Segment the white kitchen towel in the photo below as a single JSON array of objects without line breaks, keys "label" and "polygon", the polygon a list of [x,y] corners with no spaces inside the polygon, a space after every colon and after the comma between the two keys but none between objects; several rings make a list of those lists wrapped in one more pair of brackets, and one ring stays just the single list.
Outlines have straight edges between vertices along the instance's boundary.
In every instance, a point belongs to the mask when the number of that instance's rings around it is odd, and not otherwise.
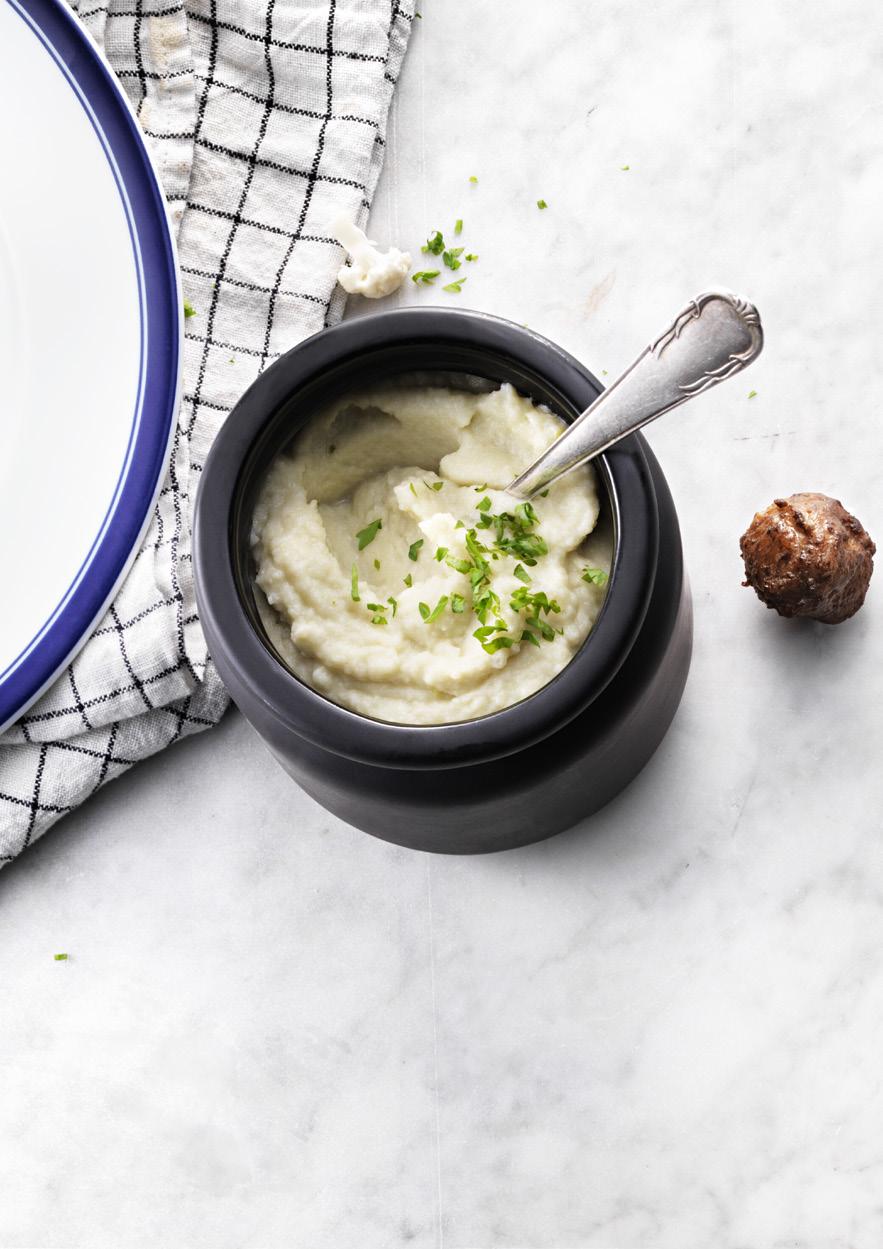
[{"label": "white kitchen towel", "polygon": [[412,26],[414,0],[80,0],[73,7],[103,50],[132,100],[161,174],[177,239],[185,298],[196,312],[186,320],[183,397],[167,476],[145,542],[116,600],[82,651],[49,691],[0,740],[0,865],[14,858],[58,819],[139,760],[219,720],[228,701],[207,652],[196,610],[190,556],[191,510],[200,470],[215,433],[243,391],[263,368],[300,340],[341,317],[344,299],[334,280],[343,255],[328,226],[342,212],[364,225],[382,162],[387,113]]}]

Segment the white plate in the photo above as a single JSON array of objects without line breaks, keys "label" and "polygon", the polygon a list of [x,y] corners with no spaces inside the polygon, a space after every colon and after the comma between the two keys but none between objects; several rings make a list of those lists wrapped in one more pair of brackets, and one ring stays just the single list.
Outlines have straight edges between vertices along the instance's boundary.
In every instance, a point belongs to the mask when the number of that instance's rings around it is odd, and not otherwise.
[{"label": "white plate", "polygon": [[178,402],[182,308],[173,246],[162,193],[135,120],[120,87],[98,51],[60,0],[0,0],[0,168],[3,172],[0,202],[0,565],[3,587],[0,617],[0,729],[15,719],[43,690],[84,641],[123,578],[144,534],[163,475]]}]

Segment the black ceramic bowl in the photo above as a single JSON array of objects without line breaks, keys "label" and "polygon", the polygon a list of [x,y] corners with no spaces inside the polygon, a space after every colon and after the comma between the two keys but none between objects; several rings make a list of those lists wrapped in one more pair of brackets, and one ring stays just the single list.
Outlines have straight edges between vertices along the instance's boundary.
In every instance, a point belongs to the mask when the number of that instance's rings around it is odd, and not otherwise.
[{"label": "black ceramic bowl", "polygon": [[548,685],[516,705],[472,721],[430,727],[382,723],[340,707],[301,682],[281,661],[264,633],[255,603],[248,537],[255,498],[271,460],[322,404],[359,386],[406,375],[473,388],[505,381],[570,421],[600,393],[600,384],[580,363],[552,343],[515,324],[478,313],[429,308],[394,311],[348,322],[314,336],[278,359],[247,391],[221,429],[206,462],[196,503],[193,550],[199,609],[212,656],[235,702],[293,778],[324,807],[359,829],[404,846],[446,853],[491,852],[547,838],[601,807],[638,773],[661,741],[680,701],[690,662],[693,623],[676,513],[660,466],[639,434],[624,441],[595,462],[607,494],[603,509],[614,534],[614,560],[602,612],[581,650]]}]

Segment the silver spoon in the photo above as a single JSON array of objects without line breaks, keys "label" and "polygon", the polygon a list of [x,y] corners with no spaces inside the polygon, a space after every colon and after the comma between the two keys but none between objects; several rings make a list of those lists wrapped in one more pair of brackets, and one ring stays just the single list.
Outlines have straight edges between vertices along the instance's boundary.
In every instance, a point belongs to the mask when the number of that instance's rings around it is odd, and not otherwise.
[{"label": "silver spoon", "polygon": [[698,295],[637,358],[626,371],[603,392],[538,459],[511,483],[507,492],[526,501],[567,472],[590,459],[653,420],[748,367],[761,352],[764,340],[758,311],[750,302],[726,291],[711,291]]}]

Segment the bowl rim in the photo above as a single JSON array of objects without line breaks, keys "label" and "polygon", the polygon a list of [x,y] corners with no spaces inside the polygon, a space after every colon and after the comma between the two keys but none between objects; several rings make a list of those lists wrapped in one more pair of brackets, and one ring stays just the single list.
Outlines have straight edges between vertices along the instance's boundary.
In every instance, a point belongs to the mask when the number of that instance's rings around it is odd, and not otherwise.
[{"label": "bowl rim", "polygon": [[251,384],[220,428],[203,468],[194,509],[193,556],[197,603],[211,653],[234,698],[245,689],[279,725],[313,746],[362,763],[407,769],[456,767],[500,758],[531,746],[571,721],[602,692],[626,659],[647,613],[658,560],[659,524],[655,489],[640,434],[627,438],[595,461],[606,490],[614,527],[613,563],[602,610],[580,650],[550,682],[518,703],[475,719],[440,725],[407,725],[372,719],[333,702],[293,674],[258,633],[241,598],[234,569],[234,515],[245,466],[260,435],[298,391],[338,365],[393,346],[465,348],[519,364],[550,384],[578,414],[604,389],[592,373],[561,347],[530,329],[484,312],[423,306],[372,313],[318,332],[280,357]]}]

